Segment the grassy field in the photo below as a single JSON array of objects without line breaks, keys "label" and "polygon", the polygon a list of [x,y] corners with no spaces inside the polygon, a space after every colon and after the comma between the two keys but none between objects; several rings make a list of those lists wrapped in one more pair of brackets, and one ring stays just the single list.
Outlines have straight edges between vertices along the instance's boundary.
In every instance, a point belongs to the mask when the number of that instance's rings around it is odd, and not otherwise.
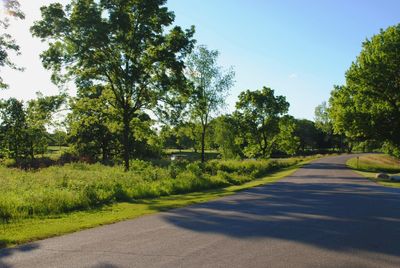
[{"label": "grassy field", "polygon": [[73,164],[62,167],[52,167],[33,172],[0,168],[0,187],[3,194],[0,199],[0,208],[2,220],[0,227],[0,246],[4,247],[38,239],[114,222],[164,210],[210,200],[233,193],[240,190],[275,181],[289,174],[306,161],[313,158],[293,158],[285,160],[275,161],[271,160],[251,161],[228,161],[216,160],[208,162],[203,171],[198,169],[198,163],[187,164],[181,171],[178,167],[161,168],[141,161],[133,161],[134,168],[132,172],[124,173],[121,167],[108,167],[97,165]]},{"label": "grassy field", "polygon": [[400,160],[390,156],[382,154],[372,154],[368,155],[364,155],[359,157],[357,166],[357,158],[353,158],[347,161],[347,165],[352,168],[362,171],[369,172],[379,172],[396,173],[400,172]]},{"label": "grassy field", "polygon": [[381,154],[372,154],[370,155],[366,155],[360,156],[357,164],[357,158],[352,158],[347,161],[347,166],[355,170],[360,174],[382,185],[390,187],[400,188],[400,183],[388,180],[381,179],[377,179],[376,176],[377,173],[385,172],[393,175],[400,172],[400,160],[387,155]]},{"label": "grassy field", "polygon": [[174,162],[166,167],[160,167],[144,161],[131,161],[131,172],[124,172],[122,166],[111,167],[98,164],[73,163],[62,166],[56,166],[30,171],[0,167],[0,190],[2,194],[0,198],[0,221],[5,223],[31,217],[54,215],[76,211],[88,210],[116,202],[123,202],[193,192],[234,185],[239,185],[264,176],[273,171],[294,165],[300,162],[303,158],[291,158],[284,160],[247,160],[241,161],[233,160],[229,161],[215,160],[209,161],[203,166],[198,162]]},{"label": "grassy field", "polygon": [[48,146],[47,151],[44,155],[38,155],[41,156],[47,157],[53,160],[58,160],[62,154],[64,152],[68,150],[70,148],[66,146]]}]

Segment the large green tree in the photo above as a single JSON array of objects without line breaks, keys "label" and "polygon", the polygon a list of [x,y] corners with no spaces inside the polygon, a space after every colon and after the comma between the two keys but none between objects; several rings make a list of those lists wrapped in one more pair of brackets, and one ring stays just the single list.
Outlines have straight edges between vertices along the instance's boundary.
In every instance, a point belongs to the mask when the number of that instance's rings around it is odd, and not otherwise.
[{"label": "large green tree", "polygon": [[[3,0],[3,7],[7,16],[3,19],[0,19],[0,67],[4,67],[7,66],[13,69],[17,69],[22,70],[19,68],[11,61],[10,54],[15,53],[20,55],[20,48],[16,42],[13,38],[11,34],[7,33],[7,29],[9,26],[9,18],[12,17],[19,19],[24,19],[24,15],[20,9],[20,3],[16,0]],[[0,89],[8,88],[8,86],[0,75]]]},{"label": "large green tree", "polygon": [[241,121],[241,126],[244,140],[247,144],[244,153],[250,157],[260,156],[265,158],[270,156],[274,147],[279,142],[279,134],[281,130],[280,125],[283,115],[287,114],[289,108],[289,104],[284,96],[275,96],[273,89],[266,87],[260,90],[252,91],[248,90],[243,92],[239,95],[239,99],[236,104],[237,114]]},{"label": "large green tree", "polygon": [[342,133],[351,139],[356,140],[365,140],[369,139],[388,143],[397,148],[400,148],[400,24],[388,28],[364,42],[362,47],[362,51],[346,73],[346,86],[336,86],[331,95],[330,102],[330,117],[332,118],[334,130],[338,133]]},{"label": "large green tree", "polygon": [[219,151],[224,159],[233,159],[241,156],[242,154],[240,146],[240,138],[238,134],[240,130],[240,125],[239,127],[240,122],[234,116],[228,115],[222,115],[217,118],[213,121],[214,131],[214,141],[218,147]]},{"label": "large green tree", "polygon": [[284,154],[291,155],[295,155],[297,152],[300,145],[300,139],[299,137],[295,135],[296,127],[296,123],[295,118],[289,115],[284,115],[279,121],[279,133],[277,137],[276,147],[272,149],[274,149],[279,152],[283,152]]},{"label": "large green tree", "polygon": [[122,140],[125,169],[129,170],[129,160],[133,142],[133,135],[132,123],[144,112],[155,108],[159,102],[164,100],[169,96],[177,96],[171,93],[185,88],[185,78],[183,74],[184,64],[184,59],[191,50],[194,42],[192,38],[195,29],[182,30],[179,26],[173,26],[174,14],[165,6],[166,0],[74,0],[64,8],[59,2],[41,8],[42,19],[36,22],[31,29],[33,35],[49,42],[49,48],[41,54],[43,65],[54,72],[53,77],[54,82],[62,82],[67,78],[74,78],[79,87],[84,88],[88,86],[99,84],[109,86],[114,96],[110,103],[118,112],[120,120],[123,126]]},{"label": "large green tree", "polygon": [[61,108],[65,101],[66,94],[62,93],[54,96],[45,96],[40,93],[37,93],[37,98],[29,101],[27,103],[25,111],[26,115],[27,131],[27,140],[31,159],[34,159],[35,154],[39,153],[43,154],[46,152],[49,140],[47,134],[47,128],[51,126],[54,122],[53,117]]},{"label": "large green tree", "polygon": [[193,120],[201,125],[201,136],[200,140],[201,144],[201,161],[205,162],[205,148],[207,129],[212,118],[224,104],[229,90],[234,85],[234,76],[235,74],[232,68],[228,70],[223,70],[218,64],[217,59],[218,61],[219,52],[215,50],[209,50],[206,46],[202,45],[197,47],[189,56],[186,62],[187,68],[187,76],[191,84],[191,91],[189,99],[189,112]]},{"label": "large green tree", "polygon": [[29,153],[27,149],[27,128],[26,115],[23,103],[14,98],[6,100],[2,100],[0,103],[0,116],[1,122],[0,129],[1,155],[13,159],[19,164],[20,160],[29,156]]}]

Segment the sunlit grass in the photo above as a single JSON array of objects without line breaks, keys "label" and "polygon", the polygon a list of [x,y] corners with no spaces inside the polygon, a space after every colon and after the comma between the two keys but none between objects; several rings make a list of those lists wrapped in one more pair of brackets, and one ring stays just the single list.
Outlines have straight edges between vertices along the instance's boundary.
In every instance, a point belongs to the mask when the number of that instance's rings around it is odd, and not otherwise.
[{"label": "sunlit grass", "polygon": [[[400,182],[396,181],[387,180],[383,179],[377,179],[376,176],[377,173],[373,172],[368,172],[358,171],[356,170],[357,173],[379,184],[385,186],[395,188],[400,188]],[[400,177],[400,174],[396,174],[399,175]]]},{"label": "sunlit grass", "polygon": [[346,164],[350,167],[361,171],[370,172],[379,172],[396,173],[400,172],[400,160],[390,156],[382,154],[371,154],[369,155],[364,155],[359,157],[357,162],[357,158],[353,158],[348,160]]},{"label": "sunlit grass", "polygon": [[359,174],[381,185],[389,187],[400,188],[400,182],[392,181],[389,179],[380,179],[376,178],[377,173],[384,172],[394,175],[400,172],[400,160],[390,156],[382,154],[372,154],[370,155],[364,155],[359,157],[357,162],[357,158],[352,158],[347,161],[347,166],[355,170]]},{"label": "sunlit grass", "polygon": [[47,151],[46,153],[42,155],[38,155],[38,157],[47,157],[53,160],[58,160],[64,152],[68,150],[70,148],[66,146],[48,146]]},{"label": "sunlit grass", "polygon": [[152,163],[138,160],[131,162],[131,171],[125,173],[122,166],[111,167],[98,164],[73,163],[62,166],[56,166],[30,171],[19,170],[0,166],[0,222],[9,222],[33,217],[54,216],[65,213],[88,210],[115,203],[145,199],[200,191],[242,184],[260,178],[277,170],[295,165],[305,158],[291,158],[286,160],[233,160],[229,161],[217,160],[208,161],[203,167],[199,162],[190,163],[186,162],[175,162],[168,166],[158,166]]}]

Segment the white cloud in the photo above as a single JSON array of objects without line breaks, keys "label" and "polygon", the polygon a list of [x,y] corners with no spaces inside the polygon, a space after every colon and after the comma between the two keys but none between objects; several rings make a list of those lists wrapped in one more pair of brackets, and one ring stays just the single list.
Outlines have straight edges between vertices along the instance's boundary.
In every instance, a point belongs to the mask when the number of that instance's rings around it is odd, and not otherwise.
[{"label": "white cloud", "polygon": [[288,76],[290,80],[291,79],[295,79],[298,78],[298,74],[297,73],[293,73]]}]

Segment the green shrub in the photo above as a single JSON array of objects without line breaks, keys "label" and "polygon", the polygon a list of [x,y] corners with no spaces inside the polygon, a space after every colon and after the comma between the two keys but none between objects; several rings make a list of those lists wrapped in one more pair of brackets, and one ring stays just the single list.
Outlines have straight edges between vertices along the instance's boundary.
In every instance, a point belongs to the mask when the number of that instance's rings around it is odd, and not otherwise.
[{"label": "green shrub", "polygon": [[3,160],[2,159],[2,164],[7,167],[15,167],[16,165],[16,161],[14,159],[10,159],[8,158]]},{"label": "green shrub", "polygon": [[186,170],[192,173],[198,178],[202,176],[203,174],[203,167],[201,162],[200,161],[196,161],[196,162],[191,163],[186,166]]}]

